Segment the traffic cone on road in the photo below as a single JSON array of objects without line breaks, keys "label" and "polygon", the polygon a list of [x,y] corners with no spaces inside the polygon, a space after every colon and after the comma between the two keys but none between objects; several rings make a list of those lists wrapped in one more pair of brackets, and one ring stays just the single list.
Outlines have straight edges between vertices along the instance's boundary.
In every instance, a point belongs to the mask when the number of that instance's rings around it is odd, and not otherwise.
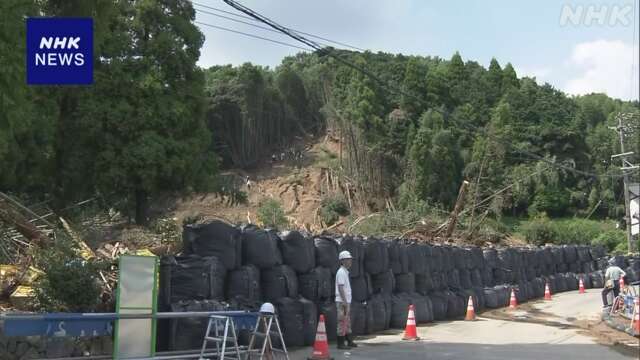
[{"label": "traffic cone on road", "polygon": [[545,285],[545,286],[544,300],[552,300],[551,292],[550,291],[548,281]]},{"label": "traffic cone on road", "polygon": [[512,309],[516,309],[517,305],[517,300],[514,289],[512,287],[511,291],[510,302],[509,308]]},{"label": "traffic cone on road", "polygon": [[476,317],[473,302],[472,296],[470,296],[468,302],[468,304],[465,319],[467,321],[473,321],[477,320]]},{"label": "traffic cone on road", "polygon": [[579,292],[580,294],[584,294],[585,293],[585,289],[584,284],[582,277],[579,280]]},{"label": "traffic cone on road", "polygon": [[312,356],[307,360],[327,360],[331,359],[329,352],[329,347],[326,333],[325,320],[324,316],[325,315],[321,314],[319,320],[317,328],[316,336],[313,348]]},{"label": "traffic cone on road", "polygon": [[636,297],[634,300],[634,310],[632,323],[632,327],[633,329],[636,333],[636,335],[640,334],[640,297]]},{"label": "traffic cone on road", "polygon": [[415,314],[414,305],[410,305],[409,307],[407,323],[406,324],[405,333],[402,339],[405,340],[420,340],[420,339],[417,335],[417,331],[415,318]]}]

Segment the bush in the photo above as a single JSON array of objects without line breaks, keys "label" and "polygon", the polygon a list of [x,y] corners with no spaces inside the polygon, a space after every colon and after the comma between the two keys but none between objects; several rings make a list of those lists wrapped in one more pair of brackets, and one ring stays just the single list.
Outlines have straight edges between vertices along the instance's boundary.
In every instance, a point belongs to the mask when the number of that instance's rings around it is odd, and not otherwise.
[{"label": "bush", "polygon": [[627,245],[627,240],[624,231],[618,230],[609,230],[598,235],[591,243],[593,245],[601,245],[605,247],[608,252],[612,252],[616,250],[625,250],[623,249],[618,249],[620,246],[626,249]]},{"label": "bush", "polygon": [[337,222],[340,216],[347,216],[350,212],[349,207],[344,197],[340,196],[332,196],[330,197],[325,197],[321,202],[321,207],[319,213],[322,220],[326,225],[332,225]]},{"label": "bush", "polygon": [[[539,245],[546,243],[561,244],[590,244],[600,236],[611,231],[617,231],[610,223],[599,221],[583,219],[563,219],[551,220],[543,214],[523,224],[521,228],[521,231],[527,241],[534,244]],[[606,241],[605,238],[599,241]]]},{"label": "bush", "polygon": [[552,243],[556,241],[556,233],[555,233],[550,220],[546,216],[542,216],[526,223],[522,227],[522,232],[527,242],[537,245],[542,245],[546,243]]},{"label": "bush", "polygon": [[77,257],[70,244],[58,241],[54,247],[46,250],[38,258],[39,267],[46,273],[34,286],[37,305],[44,311],[56,311],[89,312],[94,311],[99,302],[100,288],[97,282],[97,275],[100,264],[85,261]]},{"label": "bush", "polygon": [[277,200],[273,199],[266,199],[260,203],[259,207],[257,211],[257,218],[265,227],[269,227],[279,229],[287,228],[289,224],[281,205]]}]

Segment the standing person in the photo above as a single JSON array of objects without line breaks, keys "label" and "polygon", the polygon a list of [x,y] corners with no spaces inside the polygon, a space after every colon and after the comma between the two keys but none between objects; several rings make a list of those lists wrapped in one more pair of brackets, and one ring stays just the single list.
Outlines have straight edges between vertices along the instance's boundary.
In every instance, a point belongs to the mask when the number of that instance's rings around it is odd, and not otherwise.
[{"label": "standing person", "polygon": [[[350,305],[352,298],[349,275],[349,271],[348,271],[352,264],[352,257],[349,251],[342,251],[339,255],[339,260],[341,265],[336,275],[336,280],[335,299],[337,310],[337,349],[348,349],[357,346],[350,337],[351,332]],[[345,339],[347,343],[345,345]]]},{"label": "standing person", "polygon": [[613,291],[614,299],[619,295],[620,289],[619,282],[620,278],[626,276],[626,274],[620,267],[616,266],[614,258],[609,259],[609,266],[606,271],[604,281],[605,279],[605,285],[602,291],[602,295],[603,307],[607,307],[609,306],[607,297],[609,292]]}]

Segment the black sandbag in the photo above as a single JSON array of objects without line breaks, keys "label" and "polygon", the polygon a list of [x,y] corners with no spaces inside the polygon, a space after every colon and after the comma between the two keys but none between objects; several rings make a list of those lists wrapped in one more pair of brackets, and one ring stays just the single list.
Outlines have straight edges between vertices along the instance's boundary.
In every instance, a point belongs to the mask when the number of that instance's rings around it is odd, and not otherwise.
[{"label": "black sandbag", "polygon": [[591,261],[583,263],[582,264],[581,269],[580,269],[582,273],[588,273],[592,272],[596,270],[596,266],[594,266],[595,262]]},{"label": "black sandbag", "polygon": [[324,315],[325,322],[325,326],[327,337],[329,341],[335,341],[337,334],[337,311],[335,302],[331,300],[328,300],[317,303],[318,317],[320,314]]},{"label": "black sandbag", "polygon": [[406,246],[406,251],[408,255],[409,261],[409,272],[416,274],[422,274],[426,273],[427,266],[426,259],[423,255],[423,251],[421,250],[420,245],[415,243],[411,243]]},{"label": "black sandbag", "polygon": [[415,284],[415,275],[412,273],[408,273],[406,274],[400,274],[396,276],[396,291],[400,293],[410,293],[415,292],[416,287]]},{"label": "black sandbag", "polygon": [[576,247],[573,245],[565,245],[561,248],[563,249],[564,262],[568,264],[576,262],[578,258],[577,255]]},{"label": "black sandbag", "polygon": [[251,264],[256,266],[261,269],[271,268],[278,265],[282,264],[282,258],[279,247],[279,238],[274,230],[267,229],[267,230],[260,229],[252,225],[248,225],[242,228],[242,242],[243,264]]},{"label": "black sandbag", "polygon": [[507,248],[503,249],[499,249],[497,250],[498,260],[497,268],[500,268],[512,270],[514,268],[513,265],[513,255],[512,253],[513,249]]},{"label": "black sandbag", "polygon": [[460,269],[458,270],[460,282],[460,287],[463,289],[469,289],[473,287],[472,281],[471,279],[471,275],[468,269]]},{"label": "black sandbag", "polygon": [[590,248],[586,246],[580,246],[577,248],[578,258],[580,262],[585,262],[592,261],[591,253],[590,252]]},{"label": "black sandbag", "polygon": [[562,263],[564,263],[564,252],[562,248],[563,247],[554,246],[552,248],[551,246],[551,251],[553,259],[553,262],[556,266]]},{"label": "black sandbag", "polygon": [[[185,350],[200,349],[205,335],[208,319],[201,317],[199,318],[189,318],[171,319],[169,322],[169,329],[168,350],[174,351]],[[190,312],[213,311],[223,311],[228,310],[226,304],[213,300],[191,300],[187,301],[181,301],[170,305],[171,312]]]},{"label": "black sandbag", "polygon": [[475,287],[471,289],[474,292],[476,301],[477,301],[477,306],[478,307],[474,308],[476,312],[484,310],[486,306],[486,302],[484,294],[484,288],[482,287]]},{"label": "black sandbag", "polygon": [[461,287],[459,271],[458,269],[453,269],[446,274],[447,276],[447,283],[449,288],[454,289],[460,289]]},{"label": "black sandbag", "polygon": [[405,273],[409,272],[409,260],[406,248],[399,239],[394,239],[386,243],[389,260],[389,267],[394,274],[398,274]]},{"label": "black sandbag", "polygon": [[443,246],[441,247],[442,263],[443,263],[442,270],[444,272],[452,270],[454,267],[454,262],[452,258],[453,254],[452,253],[452,247],[448,246]]},{"label": "black sandbag", "polygon": [[485,305],[486,307],[490,309],[495,309],[501,306],[498,300],[498,295],[494,289],[492,288],[484,288],[483,293],[484,291]]},{"label": "black sandbag", "polygon": [[464,316],[466,312],[467,302],[463,297],[464,296],[459,296],[453,292],[449,291],[443,291],[442,293],[444,294],[447,300],[447,319],[455,319],[460,318]]},{"label": "black sandbag", "polygon": [[350,284],[352,291],[352,302],[363,302],[368,300],[372,294],[372,289],[371,280],[369,274],[366,273],[362,276],[350,279]]},{"label": "black sandbag", "polygon": [[288,265],[280,265],[262,271],[261,276],[261,287],[264,298],[267,301],[273,302],[281,298],[286,297],[294,298],[298,296],[298,284],[295,272]]},{"label": "black sandbag", "polygon": [[495,282],[493,277],[493,273],[492,269],[491,269],[487,267],[487,268],[480,270],[481,277],[482,283],[486,286],[491,287],[495,285]]},{"label": "black sandbag", "polygon": [[371,238],[364,242],[365,257],[364,262],[364,268],[366,272],[372,275],[378,274],[383,272],[389,269],[389,259],[387,249],[385,243],[377,239]]},{"label": "black sandbag", "polygon": [[567,291],[568,287],[567,288],[567,283],[565,275],[561,273],[560,273],[556,275],[556,291],[559,292],[563,292]]},{"label": "black sandbag", "polygon": [[323,236],[319,236],[314,238],[315,251],[316,259],[316,266],[322,266],[330,269],[332,273],[336,273],[340,265],[338,257],[338,245],[336,241],[331,238]]},{"label": "black sandbag", "polygon": [[432,304],[433,316],[435,321],[445,320],[447,315],[447,301],[445,297],[441,296],[436,293],[434,293],[429,296]]},{"label": "black sandbag", "polygon": [[422,244],[420,247],[421,250],[423,255],[422,255],[425,259],[425,272],[423,273],[428,273],[432,271],[433,254],[432,253],[433,246],[432,246],[428,244]]},{"label": "black sandbag", "polygon": [[630,268],[636,271],[640,271],[640,257],[636,256],[638,257],[633,257],[628,259],[627,261],[629,265],[629,269]]},{"label": "black sandbag", "polygon": [[497,296],[498,302],[498,306],[500,307],[504,307],[508,306],[510,302],[511,292],[511,287],[504,285],[498,285],[493,287],[493,289],[495,292]]},{"label": "black sandbag", "polygon": [[386,329],[387,307],[386,309],[385,303],[381,295],[375,295],[368,301],[368,305],[371,309],[372,314],[374,314],[373,319],[371,326],[371,332],[377,332],[382,331]]},{"label": "black sandbag", "polygon": [[283,263],[289,266],[298,273],[305,273],[311,271],[315,266],[315,249],[313,240],[311,238],[305,237],[298,231],[284,231],[279,234],[279,238],[281,239],[280,246]]},{"label": "black sandbag", "polygon": [[287,347],[296,347],[305,345],[304,313],[303,304],[298,300],[287,297],[284,297],[273,302],[277,310],[278,319],[282,330],[284,340]]},{"label": "black sandbag", "polygon": [[433,279],[431,274],[427,273],[428,274],[420,274],[415,276],[415,288],[417,292],[423,295],[426,295],[435,290]]},{"label": "black sandbag", "polygon": [[470,270],[474,268],[475,266],[473,253],[471,248],[463,248],[462,251],[463,256],[465,265],[465,269]]},{"label": "black sandbag", "polygon": [[385,294],[390,295],[394,292],[395,286],[395,280],[393,271],[391,269],[386,271],[379,274],[373,275],[371,276],[372,290],[372,294]]},{"label": "black sandbag", "polygon": [[228,274],[226,299],[241,298],[251,302],[260,301],[262,297],[260,283],[260,272],[258,268],[252,265],[246,265],[230,272]]},{"label": "black sandbag", "polygon": [[375,320],[374,319],[374,310],[369,301],[368,301],[364,303],[365,307],[365,334],[370,334],[374,333]]},{"label": "black sandbag", "polygon": [[591,283],[593,288],[603,288],[604,286],[604,279],[603,272],[599,270],[599,271],[592,272],[590,275]]},{"label": "black sandbag", "polygon": [[242,243],[240,230],[233,226],[224,222],[218,220],[214,220],[206,224],[188,224],[183,227],[183,254],[195,254],[204,257],[214,256],[219,258],[228,270],[234,269],[242,265]]},{"label": "black sandbag", "polygon": [[446,277],[444,273],[434,272],[431,275],[431,279],[433,283],[433,290],[443,290],[447,288],[448,288]]},{"label": "black sandbag", "polygon": [[353,258],[351,268],[349,269],[349,273],[350,277],[357,277],[364,273],[364,264],[365,254],[363,245],[361,239],[357,237],[353,237],[346,235],[337,238],[336,240],[339,245],[338,252],[345,251],[349,251]]},{"label": "black sandbag", "polygon": [[568,265],[568,271],[566,272],[577,273],[581,271],[582,271],[582,264],[578,262],[574,263],[572,263]]},{"label": "black sandbag", "polygon": [[421,324],[433,321],[433,311],[431,299],[428,297],[423,296],[417,293],[410,293],[408,295],[412,304],[414,305],[415,313],[415,319],[417,324]]},{"label": "black sandbag", "polygon": [[366,305],[361,302],[352,302],[350,306],[350,310],[351,330],[353,335],[357,336],[366,334],[367,316]]},{"label": "black sandbag", "polygon": [[475,246],[471,248],[471,251],[473,259],[473,268],[477,269],[481,269],[485,267],[486,265],[485,260],[484,262],[483,252],[481,248]]},{"label": "black sandbag", "polygon": [[432,249],[432,256],[430,268],[431,272],[438,272],[443,271],[443,266],[444,259],[443,250],[441,246],[433,246]]},{"label": "black sandbag", "polygon": [[298,275],[298,289],[301,296],[313,301],[318,301],[331,298],[332,288],[333,286],[331,273],[329,269],[324,267],[316,267],[308,273]]},{"label": "black sandbag", "polygon": [[302,315],[304,338],[304,345],[307,346],[314,344],[317,328],[318,314],[318,310],[316,304],[310,300],[303,298],[298,299],[302,305]]},{"label": "black sandbag", "polygon": [[567,287],[567,291],[571,291],[578,290],[579,286],[579,281],[575,274],[573,273],[566,273],[565,276]]},{"label": "black sandbag", "polygon": [[159,293],[161,306],[166,306],[184,300],[194,300],[213,299],[222,300],[224,297],[226,269],[221,261],[215,257],[201,257],[197,255],[179,256],[166,256],[162,258],[160,268],[160,289]]},{"label": "black sandbag", "polygon": [[544,280],[540,278],[537,278],[532,281],[533,287],[533,298],[542,298],[544,295],[545,284]]},{"label": "black sandbag", "polygon": [[483,256],[487,267],[492,268],[496,268],[497,266],[498,259],[497,254],[497,250],[493,248],[489,248],[491,249],[487,249],[483,250]]},{"label": "black sandbag", "polygon": [[556,269],[557,273],[563,273],[568,271],[569,269],[568,264],[564,263],[561,263],[556,265]]},{"label": "black sandbag", "polygon": [[451,253],[452,251],[452,258],[454,266],[457,269],[465,269],[467,265],[466,264],[465,253],[464,249],[457,247],[453,247]]},{"label": "black sandbag", "polygon": [[406,326],[410,301],[406,294],[396,294],[391,297],[392,304],[392,308],[390,324],[390,328],[400,329],[404,329]]}]

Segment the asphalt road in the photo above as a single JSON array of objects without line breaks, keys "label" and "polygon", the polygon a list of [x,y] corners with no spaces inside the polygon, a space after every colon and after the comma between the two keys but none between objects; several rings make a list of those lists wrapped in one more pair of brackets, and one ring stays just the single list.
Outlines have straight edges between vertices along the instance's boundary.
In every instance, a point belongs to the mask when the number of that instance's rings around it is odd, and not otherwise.
[{"label": "asphalt road", "polygon": [[[423,340],[407,342],[400,340],[403,332],[389,332],[385,334],[359,339],[360,347],[347,351],[338,351],[332,343],[330,347],[331,356],[337,359],[350,359],[354,360],[367,359],[448,359],[485,359],[497,360],[528,359],[565,360],[569,359],[592,360],[623,360],[640,358],[640,354],[618,351],[615,347],[598,344],[593,336],[579,327],[576,323],[598,318],[601,310],[600,290],[594,289],[579,295],[577,291],[555,295],[551,302],[539,301],[526,304],[515,311],[498,310],[481,314],[476,322],[457,321],[440,322],[418,327],[418,334]],[[311,348],[297,349],[289,355],[291,359],[307,359],[311,353]]]}]

